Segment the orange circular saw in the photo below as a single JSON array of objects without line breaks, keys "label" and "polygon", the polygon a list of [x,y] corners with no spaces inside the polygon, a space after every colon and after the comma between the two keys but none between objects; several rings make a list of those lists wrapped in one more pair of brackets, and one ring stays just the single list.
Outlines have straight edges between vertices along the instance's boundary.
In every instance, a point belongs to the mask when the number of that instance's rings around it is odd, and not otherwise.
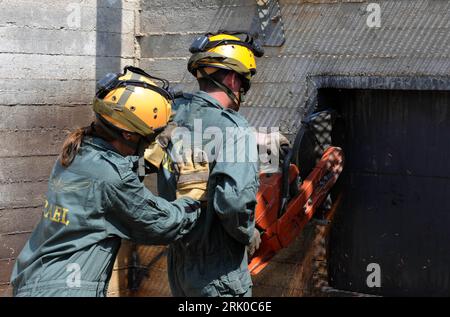
[{"label": "orange circular saw", "polygon": [[[330,125],[334,114],[328,110],[311,115],[304,123],[304,128],[299,132],[294,147],[287,156],[280,172],[268,174],[260,173],[260,186],[257,195],[257,203],[255,213],[255,228],[261,232],[261,243],[259,248],[250,259],[249,268],[252,275],[258,274],[269,262],[272,257],[280,250],[288,246],[298,235],[314,214],[323,204],[342,171],[344,164],[344,154],[342,149],[328,144],[324,145],[327,141],[331,143],[331,137],[323,134],[331,129],[318,129],[322,135],[317,136],[313,129],[319,125]],[[302,155],[302,146],[304,142],[315,143],[321,143],[321,158],[302,162],[298,157]],[[306,141],[305,130],[315,138],[314,142]],[[309,152],[305,157],[313,158],[310,152],[318,148],[309,147]],[[308,171],[301,171],[302,165],[309,166]],[[293,153],[297,156],[292,159]],[[322,142],[318,141],[322,137]]]}]

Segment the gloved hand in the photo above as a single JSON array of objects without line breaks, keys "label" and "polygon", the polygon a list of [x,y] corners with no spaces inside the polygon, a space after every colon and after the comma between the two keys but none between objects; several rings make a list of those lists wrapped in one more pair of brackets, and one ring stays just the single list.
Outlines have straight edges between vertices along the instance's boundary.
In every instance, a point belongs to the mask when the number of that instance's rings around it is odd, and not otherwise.
[{"label": "gloved hand", "polygon": [[159,167],[165,154],[165,150],[166,150],[170,142],[173,131],[177,128],[177,124],[174,122],[169,122],[163,131],[158,135],[153,143],[151,143],[149,147],[145,150],[144,155],[144,159],[151,163],[151,164],[157,168]]},{"label": "gloved hand", "polygon": [[280,162],[284,162],[284,160],[287,155],[288,154],[291,147],[291,145],[289,141],[283,134],[279,133],[279,148]]},{"label": "gloved hand", "polygon": [[256,136],[255,134],[257,145],[258,147],[263,146],[266,150],[269,155],[271,154],[271,149],[273,148],[278,149],[279,153],[279,158],[282,163],[285,157],[288,153],[291,146],[289,141],[284,135],[279,132],[266,133],[256,132]]},{"label": "gloved hand", "polygon": [[206,153],[202,151],[192,154],[191,149],[186,149],[183,154],[183,158],[178,162],[174,162],[178,174],[176,198],[189,197],[195,200],[203,201],[207,201],[207,184],[209,176],[209,165]]},{"label": "gloved hand", "polygon": [[252,237],[248,246],[247,245],[247,250],[248,258],[250,259],[259,248],[261,241],[260,233],[258,229],[256,227],[254,230],[254,233]]},{"label": "gloved hand", "polygon": [[156,141],[162,148],[166,149],[168,146],[171,140],[173,131],[177,128],[177,126],[176,122],[170,121],[161,133],[156,137]]}]

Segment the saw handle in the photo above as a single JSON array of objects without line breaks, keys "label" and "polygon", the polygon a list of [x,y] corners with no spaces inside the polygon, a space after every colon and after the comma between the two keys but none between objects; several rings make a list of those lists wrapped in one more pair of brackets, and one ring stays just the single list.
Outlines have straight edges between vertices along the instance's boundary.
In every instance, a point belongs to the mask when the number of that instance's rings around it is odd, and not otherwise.
[{"label": "saw handle", "polygon": [[278,213],[278,217],[282,217],[280,216],[285,212],[286,208],[288,202],[290,197],[289,196],[290,191],[288,190],[290,189],[289,174],[290,166],[293,153],[293,149],[291,147],[283,160],[282,171],[282,181],[281,202],[281,207]]}]

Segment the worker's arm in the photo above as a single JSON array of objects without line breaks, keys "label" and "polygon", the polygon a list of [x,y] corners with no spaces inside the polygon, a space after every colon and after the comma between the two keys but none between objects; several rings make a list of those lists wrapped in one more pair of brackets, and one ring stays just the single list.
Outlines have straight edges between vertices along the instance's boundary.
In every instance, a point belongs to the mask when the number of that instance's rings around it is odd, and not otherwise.
[{"label": "worker's arm", "polygon": [[[244,148],[245,154],[245,162],[216,162],[211,172],[210,179],[211,184],[207,187],[215,191],[213,194],[208,196],[212,198],[214,209],[220,219],[223,226],[229,235],[241,243],[247,245],[253,236],[255,223],[254,216],[256,201],[256,195],[259,185],[258,172],[258,168],[256,160],[256,143],[253,138],[249,138],[249,146]],[[249,151],[253,145],[254,149]]]},{"label": "worker's arm", "polygon": [[105,192],[106,207],[105,216],[109,233],[144,244],[168,244],[180,238],[189,232],[194,225],[200,214],[200,203],[189,198],[183,198],[170,202],[154,195],[140,182],[136,174],[130,172],[123,180],[120,184],[105,184],[106,189]]}]

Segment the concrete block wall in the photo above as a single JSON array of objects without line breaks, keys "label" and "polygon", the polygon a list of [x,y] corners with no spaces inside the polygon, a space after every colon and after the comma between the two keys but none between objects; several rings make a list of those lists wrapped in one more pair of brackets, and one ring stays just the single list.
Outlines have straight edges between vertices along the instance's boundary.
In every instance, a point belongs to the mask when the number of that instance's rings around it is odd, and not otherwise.
[{"label": "concrete block wall", "polygon": [[[284,25],[286,42],[282,47],[266,47],[266,55],[257,61],[258,73],[254,79],[246,104],[241,111],[254,126],[280,126],[284,132],[292,135],[297,131],[310,93],[307,83],[307,77],[325,75],[384,76],[413,75],[448,76],[450,69],[449,42],[450,1],[441,0],[280,0],[281,16]],[[196,88],[192,77],[186,70],[186,64],[189,57],[188,47],[195,36],[204,32],[230,27],[235,29],[248,28],[254,22],[256,11],[256,1],[188,0],[172,1],[142,0],[141,29],[141,65],[148,70],[182,83],[188,91]],[[381,9],[381,27],[370,27],[367,21],[370,17],[369,3],[378,3]]]},{"label": "concrete block wall", "polygon": [[41,216],[48,176],[67,132],[77,127],[88,125],[92,118],[91,103],[95,89],[95,80],[107,72],[118,71],[126,64],[136,64],[135,24],[138,13],[138,0],[52,0],[41,2],[26,0],[2,0],[0,6],[0,115],[0,296],[10,294],[9,280],[14,261]]}]

